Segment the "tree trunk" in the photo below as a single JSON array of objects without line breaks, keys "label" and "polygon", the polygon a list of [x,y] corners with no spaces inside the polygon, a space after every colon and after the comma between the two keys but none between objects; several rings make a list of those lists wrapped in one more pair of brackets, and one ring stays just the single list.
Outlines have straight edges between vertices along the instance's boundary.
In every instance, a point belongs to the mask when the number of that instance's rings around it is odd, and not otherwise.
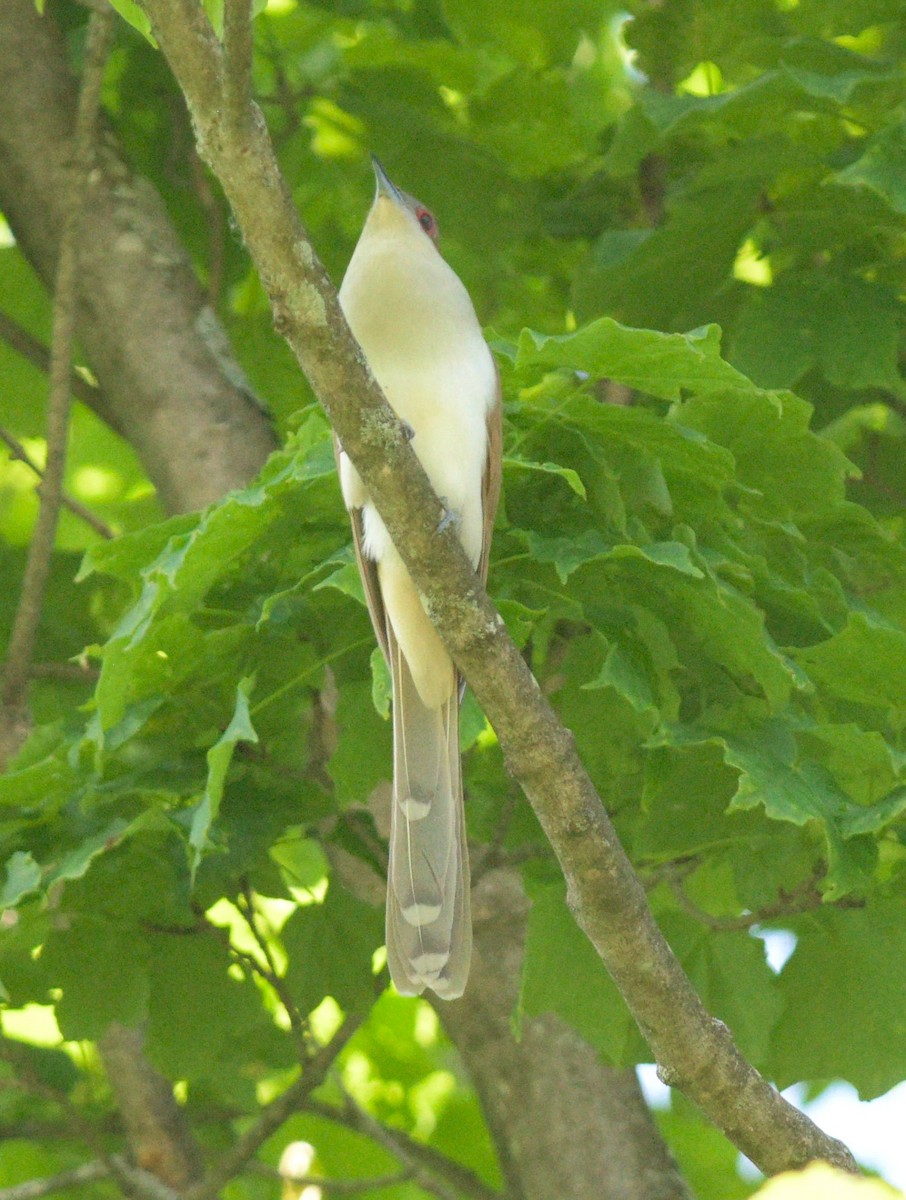
[{"label": "tree trunk", "polygon": [[[253,477],[276,443],[271,425],[246,384],[223,330],[209,305],[157,192],[148,181],[134,174],[107,136],[90,187],[80,235],[78,334],[100,387],[99,411],[136,449],[167,511],[185,511],[202,507]],[[4,0],[0,13],[0,205],[23,252],[48,287],[54,278],[77,89],[68,69],[62,34],[50,16],[40,17],[32,0]]]},{"label": "tree trunk", "polygon": [[440,1017],[459,1049],[482,1100],[487,1119],[501,1153],[504,1170],[512,1190],[532,1200],[567,1196],[574,1200],[680,1200],[690,1195],[654,1124],[634,1073],[607,1067],[580,1036],[554,1015],[523,1021],[519,1042],[514,1039],[512,1024],[521,975],[528,904],[515,871],[493,871],[473,889],[474,954],[469,986],[464,1001],[438,1007]]}]

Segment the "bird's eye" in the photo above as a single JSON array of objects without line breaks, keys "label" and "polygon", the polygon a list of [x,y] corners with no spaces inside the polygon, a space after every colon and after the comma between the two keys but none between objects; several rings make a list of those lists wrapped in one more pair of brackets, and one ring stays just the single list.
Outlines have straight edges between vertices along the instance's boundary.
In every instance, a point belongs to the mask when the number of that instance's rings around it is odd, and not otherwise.
[{"label": "bird's eye", "polygon": [[433,216],[426,208],[419,208],[416,215],[420,225],[427,234],[433,238],[436,234],[436,224]]}]

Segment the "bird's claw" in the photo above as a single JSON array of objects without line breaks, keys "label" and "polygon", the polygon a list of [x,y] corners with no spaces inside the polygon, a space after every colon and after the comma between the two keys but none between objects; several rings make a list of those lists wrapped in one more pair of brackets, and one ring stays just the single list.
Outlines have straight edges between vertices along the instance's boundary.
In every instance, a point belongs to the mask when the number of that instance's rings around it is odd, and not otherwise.
[{"label": "bird's claw", "polygon": [[413,427],[405,420],[401,420],[400,423],[402,433],[406,441],[410,442],[414,439],[415,431]]},{"label": "bird's claw", "polygon": [[439,497],[443,507],[443,514],[437,528],[437,534],[442,533],[451,526],[457,527],[460,522],[460,515],[448,507],[445,497]]}]

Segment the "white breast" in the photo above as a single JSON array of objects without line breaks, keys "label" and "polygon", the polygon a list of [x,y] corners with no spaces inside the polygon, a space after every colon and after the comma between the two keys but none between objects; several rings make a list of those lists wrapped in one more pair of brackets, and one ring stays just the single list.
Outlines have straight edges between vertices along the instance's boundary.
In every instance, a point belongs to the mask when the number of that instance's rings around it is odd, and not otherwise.
[{"label": "white breast", "polygon": [[[496,395],[496,377],[493,362],[469,298],[460,280],[426,239],[373,238],[359,243],[341,287],[340,297],[347,319],[392,407],[414,432],[412,444],[435,490],[460,523],[460,538],[473,563],[477,565],[482,539],[481,488],[487,453],[487,417]],[[390,543],[380,517],[370,503],[364,506],[365,549],[369,557],[381,562]]]}]

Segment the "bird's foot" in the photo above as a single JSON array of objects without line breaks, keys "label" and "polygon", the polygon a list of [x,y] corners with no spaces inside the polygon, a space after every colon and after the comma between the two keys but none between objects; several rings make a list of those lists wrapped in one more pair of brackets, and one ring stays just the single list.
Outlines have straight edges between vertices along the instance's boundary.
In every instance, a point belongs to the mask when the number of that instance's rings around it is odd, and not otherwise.
[{"label": "bird's foot", "polygon": [[444,510],[440,521],[437,527],[437,533],[442,533],[451,526],[457,529],[461,522],[461,515],[450,508],[448,505],[445,497],[439,497]]},{"label": "bird's foot", "polygon": [[400,424],[402,433],[407,442],[411,442],[415,436],[415,429],[406,421],[401,419]]}]

